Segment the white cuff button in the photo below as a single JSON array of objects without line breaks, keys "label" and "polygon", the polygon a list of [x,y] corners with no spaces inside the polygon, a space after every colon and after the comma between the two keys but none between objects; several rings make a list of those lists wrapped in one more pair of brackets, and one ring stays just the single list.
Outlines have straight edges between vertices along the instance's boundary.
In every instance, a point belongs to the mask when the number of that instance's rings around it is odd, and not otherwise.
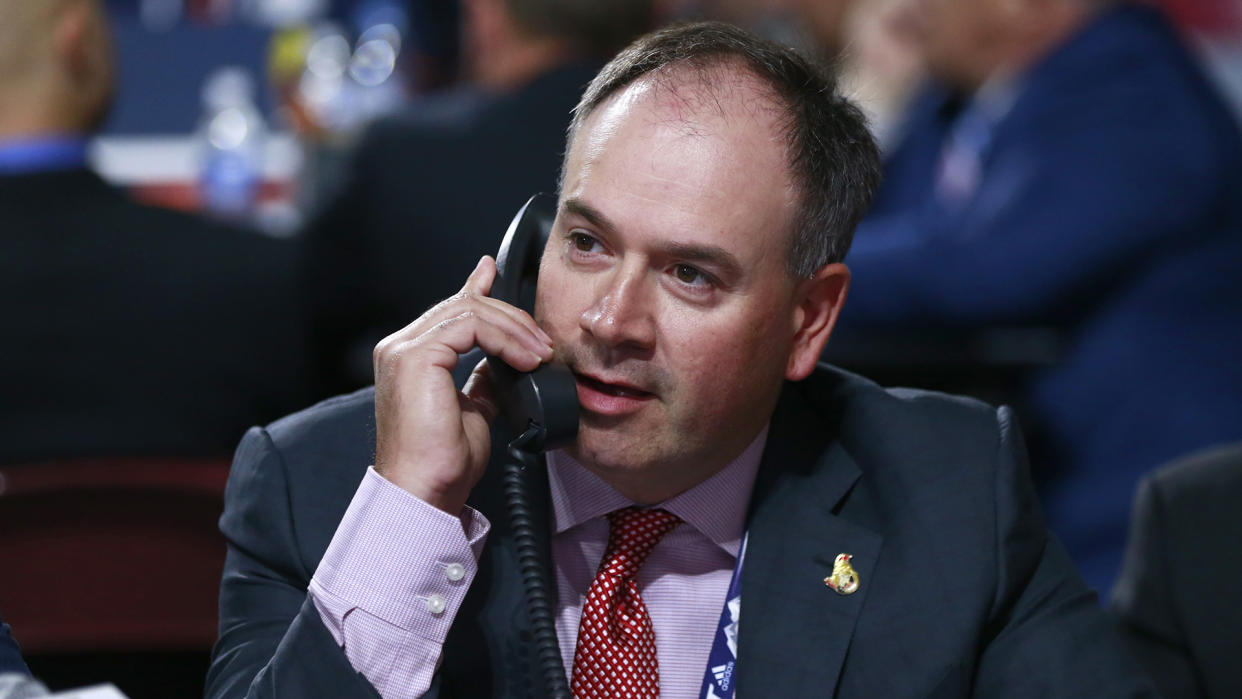
[{"label": "white cuff button", "polygon": [[462,580],[465,576],[465,567],[459,563],[451,563],[446,566],[445,569],[446,576],[450,581],[455,582]]},{"label": "white cuff button", "polygon": [[431,614],[438,615],[444,612],[446,608],[446,602],[444,597],[438,594],[433,594],[426,598],[426,605],[428,610]]}]

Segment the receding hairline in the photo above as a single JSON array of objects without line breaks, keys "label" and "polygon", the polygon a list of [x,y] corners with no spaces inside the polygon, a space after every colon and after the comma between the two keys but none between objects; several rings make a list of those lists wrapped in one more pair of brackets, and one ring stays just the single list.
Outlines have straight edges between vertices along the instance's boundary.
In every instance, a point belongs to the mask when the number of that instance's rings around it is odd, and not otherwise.
[{"label": "receding hairline", "polygon": [[[636,88],[648,88],[648,97],[664,101],[659,107],[673,107],[673,119],[687,128],[687,135],[695,135],[695,122],[705,110],[723,119],[749,116],[768,132],[771,141],[781,149],[784,172],[796,196],[801,196],[794,156],[788,136],[793,118],[790,114],[788,102],[775,86],[739,56],[721,52],[703,60],[698,57],[669,63],[636,76],[595,101],[584,110],[575,110],[575,116],[568,131],[557,192],[563,191],[569,161],[578,133],[595,116]],[[743,104],[742,114],[730,113],[730,109],[737,109]]]},{"label": "receding hairline", "polygon": [[[743,96],[741,102],[729,100],[730,107],[744,104],[752,115],[762,114],[775,119],[775,126],[782,131],[789,127],[788,102],[776,87],[742,57],[731,53],[720,51],[670,62],[635,76],[592,103],[579,105],[576,109],[567,135],[566,156],[578,131],[591,116],[636,86],[646,84],[660,96],[671,98],[673,102],[695,107],[712,104],[720,116],[728,116],[724,98]],[[686,112],[687,120],[692,112]]]},{"label": "receding hairline", "polygon": [[[741,56],[723,51],[671,62],[638,75],[601,97],[575,116],[568,133],[557,191],[563,198],[569,163],[578,132],[596,115],[638,86],[649,85],[654,98],[670,100],[666,104],[687,106],[686,110],[677,112],[674,117],[687,127],[687,135],[694,135],[694,122],[701,116],[704,105],[720,119],[751,117],[767,131],[770,140],[781,151],[780,161],[788,190],[795,200],[805,196],[798,175],[789,133],[794,118],[790,113],[790,104],[775,86]],[[791,247],[797,232],[797,201],[791,217],[785,224]],[[725,96],[745,95],[744,99],[725,102]],[[736,109],[744,104],[743,114],[730,113],[730,108]]]}]

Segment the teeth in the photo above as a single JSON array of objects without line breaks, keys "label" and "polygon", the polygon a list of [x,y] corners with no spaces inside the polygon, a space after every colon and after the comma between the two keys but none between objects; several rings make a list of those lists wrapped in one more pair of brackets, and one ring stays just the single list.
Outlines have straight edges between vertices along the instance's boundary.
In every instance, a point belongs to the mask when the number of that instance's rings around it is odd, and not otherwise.
[{"label": "teeth", "polygon": [[644,392],[638,391],[615,385],[598,382],[596,383],[602,391],[620,397],[637,397],[645,394]]},{"label": "teeth", "polygon": [[593,379],[589,377],[581,376],[579,379],[585,382],[596,390],[611,395],[622,397],[636,397],[641,398],[650,394],[648,392],[607,383]]}]

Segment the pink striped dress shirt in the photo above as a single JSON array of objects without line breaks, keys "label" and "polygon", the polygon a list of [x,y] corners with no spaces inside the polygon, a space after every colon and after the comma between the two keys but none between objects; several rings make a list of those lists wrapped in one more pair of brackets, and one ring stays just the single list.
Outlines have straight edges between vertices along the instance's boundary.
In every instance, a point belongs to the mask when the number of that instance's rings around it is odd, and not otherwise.
[{"label": "pink striped dress shirt", "polygon": [[[323,621],[355,669],[362,673],[385,699],[421,696],[430,685],[450,626],[477,569],[477,561],[491,524],[471,507],[456,518],[427,504],[368,470],[310,583],[309,592]],[[745,514],[767,435],[766,428],[736,460],[699,485],[659,505],[685,521],[662,540],[639,572],[639,586],[656,634],[662,698],[692,698],[699,694],[709,652],[743,535]],[[635,504],[562,452],[551,452],[548,459],[554,533],[551,544],[558,595],[556,627],[567,675],[571,673],[581,608],[608,541],[607,512]]]}]

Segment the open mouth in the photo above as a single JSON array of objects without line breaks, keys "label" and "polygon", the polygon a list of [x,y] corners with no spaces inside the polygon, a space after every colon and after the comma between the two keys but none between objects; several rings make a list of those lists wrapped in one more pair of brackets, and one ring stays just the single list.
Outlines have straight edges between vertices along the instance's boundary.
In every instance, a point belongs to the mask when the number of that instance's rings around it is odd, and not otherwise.
[{"label": "open mouth", "polygon": [[615,397],[639,399],[650,398],[654,396],[653,393],[630,387],[607,383],[599,381],[584,375],[575,373],[575,378],[584,386],[602,394]]}]

